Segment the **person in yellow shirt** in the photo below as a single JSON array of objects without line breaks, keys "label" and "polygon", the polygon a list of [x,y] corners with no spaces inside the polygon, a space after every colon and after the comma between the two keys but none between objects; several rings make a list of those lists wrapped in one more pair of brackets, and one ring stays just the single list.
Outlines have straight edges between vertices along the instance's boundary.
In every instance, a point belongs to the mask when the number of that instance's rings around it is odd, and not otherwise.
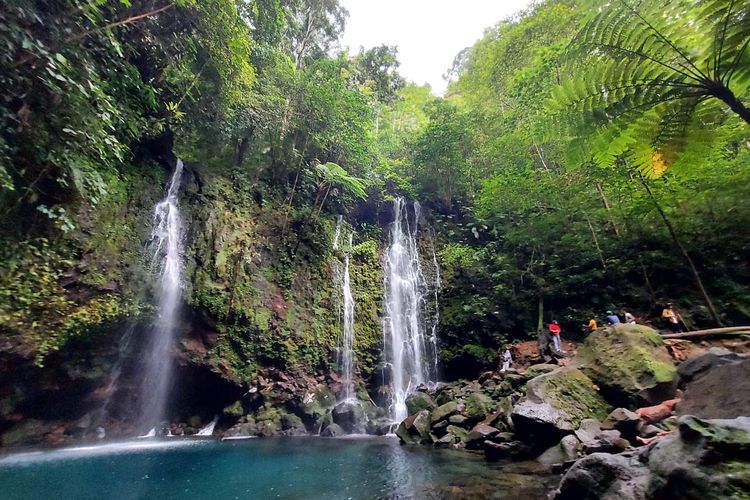
[{"label": "person in yellow shirt", "polygon": [[666,320],[668,328],[673,332],[678,333],[683,331],[682,326],[682,319],[679,313],[674,310],[672,303],[668,303],[662,312],[662,317]]},{"label": "person in yellow shirt", "polygon": [[586,327],[590,329],[591,332],[595,331],[598,327],[596,320],[593,318],[591,318],[586,326]]}]

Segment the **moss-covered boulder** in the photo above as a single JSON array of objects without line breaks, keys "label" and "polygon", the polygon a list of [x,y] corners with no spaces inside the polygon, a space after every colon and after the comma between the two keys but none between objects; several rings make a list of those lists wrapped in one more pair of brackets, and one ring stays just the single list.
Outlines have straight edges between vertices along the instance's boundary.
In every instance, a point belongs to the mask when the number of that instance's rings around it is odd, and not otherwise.
[{"label": "moss-covered boulder", "polygon": [[575,365],[601,388],[602,394],[611,402],[619,406],[656,404],[673,396],[677,386],[678,378],[677,371],[665,347],[661,336],[653,329],[640,325],[616,325],[597,332],[589,336],[577,352]]},{"label": "moss-covered boulder", "polygon": [[464,414],[470,419],[474,421],[479,421],[484,419],[494,411],[496,404],[490,397],[480,392],[476,392],[469,395],[466,399]]},{"label": "moss-covered boulder", "polygon": [[422,410],[431,410],[435,408],[435,404],[431,396],[424,392],[418,391],[408,396],[405,402],[409,414],[415,414]]},{"label": "moss-covered boulder", "polygon": [[431,421],[433,424],[445,419],[454,414],[458,412],[458,403],[455,401],[450,401],[434,409],[431,414]]},{"label": "moss-covered boulder", "polygon": [[428,410],[422,410],[416,414],[408,417],[400,424],[396,432],[402,443],[409,444],[427,444],[432,442],[430,435],[430,414]]},{"label": "moss-covered boulder", "polygon": [[592,381],[583,373],[576,368],[566,367],[536,377],[527,383],[527,395],[518,402],[513,409],[512,418],[516,434],[523,439],[532,441],[541,446],[549,446],[559,441],[563,435],[571,433],[578,428],[582,420],[587,418],[604,419],[612,409],[609,405],[599,394]]}]

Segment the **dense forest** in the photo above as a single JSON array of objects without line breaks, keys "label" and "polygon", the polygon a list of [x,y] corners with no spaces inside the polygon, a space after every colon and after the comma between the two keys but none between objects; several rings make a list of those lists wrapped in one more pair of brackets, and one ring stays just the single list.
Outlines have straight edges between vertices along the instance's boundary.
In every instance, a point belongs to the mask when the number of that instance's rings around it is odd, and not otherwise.
[{"label": "dense forest", "polygon": [[[354,235],[353,260],[358,369],[364,379],[376,372],[379,363],[382,227],[389,222],[391,200],[398,195],[421,202],[441,269],[440,354],[446,378],[474,374],[496,363],[498,349],[510,340],[534,338],[543,324],[556,318],[567,336],[583,336],[583,323],[623,307],[656,326],[664,302],[675,302],[691,325],[704,328],[750,321],[748,248],[750,236],[750,5],[736,1],[610,2],[551,0],[534,2],[524,11],[491,27],[477,43],[456,56],[445,97],[400,76],[397,47],[385,45],[352,53],[338,49],[348,12],[335,0],[6,0],[0,12],[0,80],[3,90],[0,108],[0,351],[9,377],[49,370],[89,348],[113,360],[123,325],[147,321],[154,311],[142,248],[149,238],[151,210],[179,157],[189,171],[183,202],[189,215],[184,356],[232,380],[246,380],[263,367],[316,369],[331,365],[339,332],[329,268],[336,217],[341,214]],[[5,387],[3,397],[4,418],[26,397]],[[190,338],[201,338],[206,349],[191,349]]]}]

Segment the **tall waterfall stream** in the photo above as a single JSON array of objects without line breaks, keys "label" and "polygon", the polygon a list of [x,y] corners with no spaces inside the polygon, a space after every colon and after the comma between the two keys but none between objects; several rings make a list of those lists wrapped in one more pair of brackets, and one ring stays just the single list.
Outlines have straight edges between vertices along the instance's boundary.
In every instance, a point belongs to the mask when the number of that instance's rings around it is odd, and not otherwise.
[{"label": "tall waterfall stream", "polygon": [[178,193],[183,171],[183,162],[178,159],[165,198],[155,206],[153,219],[154,223],[151,238],[151,247],[153,252],[152,269],[159,274],[159,310],[157,319],[143,355],[144,371],[140,389],[139,427],[143,431],[147,431],[157,425],[163,417],[171,383],[172,365],[169,354],[172,343],[181,293],[182,279],[183,230],[179,210]]},{"label": "tall waterfall stream", "polygon": [[396,198],[393,203],[393,221],[390,226],[388,245],[384,257],[385,314],[383,329],[385,358],[391,373],[391,401],[388,412],[393,421],[400,421],[407,417],[406,398],[420,385],[433,382],[437,376],[437,304],[431,304],[431,299],[437,300],[437,289],[439,285],[439,271],[433,248],[433,264],[435,268],[429,281],[423,271],[419,249],[419,220],[421,216],[421,208],[418,202],[413,203],[413,218],[409,213],[408,206],[403,198]]}]

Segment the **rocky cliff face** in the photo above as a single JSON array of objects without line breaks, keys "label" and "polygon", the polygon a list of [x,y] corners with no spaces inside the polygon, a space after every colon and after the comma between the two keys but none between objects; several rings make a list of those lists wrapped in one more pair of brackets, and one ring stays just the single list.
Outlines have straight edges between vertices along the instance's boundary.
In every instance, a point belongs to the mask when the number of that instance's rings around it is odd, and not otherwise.
[{"label": "rocky cliff face", "polygon": [[[153,286],[146,247],[152,224],[152,207],[161,198],[170,163],[148,164],[107,182],[109,195],[95,206],[75,204],[75,228],[65,233],[41,232],[35,237],[3,236],[0,248],[6,257],[0,273],[0,329],[3,341],[0,345],[0,434],[5,445],[44,441],[56,442],[93,433],[101,407],[110,399],[108,429],[125,431],[139,368],[139,346],[154,316]],[[335,218],[324,213],[319,216],[308,206],[290,206],[242,173],[222,174],[188,164],[179,197],[186,227],[186,278],[177,344],[173,353],[178,366],[172,404],[174,419],[206,421],[245,392],[263,368],[273,367],[298,373],[335,372],[340,321],[339,316],[340,298],[332,274],[333,263],[342,257],[331,250]],[[351,253],[351,275],[356,294],[356,351],[360,380],[367,380],[378,366],[381,337],[379,314],[382,291],[380,228],[376,225],[365,227],[351,220],[358,230]],[[123,360],[118,382],[111,386],[112,370],[119,358]]]}]

